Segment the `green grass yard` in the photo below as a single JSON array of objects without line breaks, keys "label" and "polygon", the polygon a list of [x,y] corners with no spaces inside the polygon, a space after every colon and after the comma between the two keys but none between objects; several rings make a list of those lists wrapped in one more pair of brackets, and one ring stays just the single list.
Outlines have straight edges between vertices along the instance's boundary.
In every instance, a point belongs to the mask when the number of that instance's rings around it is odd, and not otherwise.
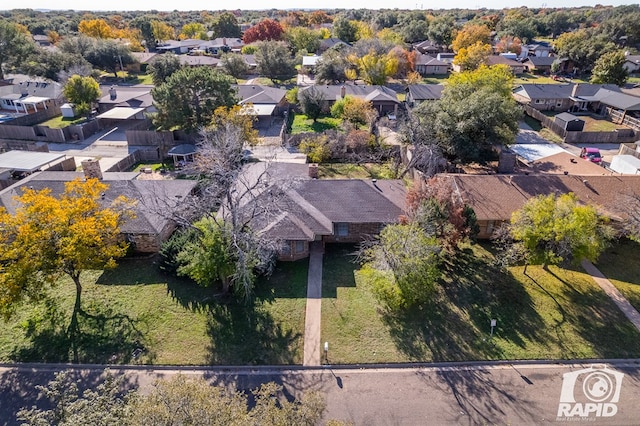
[{"label": "green grass yard", "polygon": [[303,114],[295,114],[293,120],[291,127],[291,134],[295,134],[309,132],[315,132],[320,133],[326,130],[338,128],[341,123],[341,120],[330,116],[323,116],[314,121]]},{"label": "green grass yard", "polygon": [[[81,337],[79,341],[80,362],[99,363],[138,363],[184,365],[204,365],[301,364],[302,356],[307,269],[306,261],[280,264],[271,279],[259,281],[254,302],[247,306],[222,300],[216,297],[214,289],[198,287],[190,282],[161,274],[151,259],[123,260],[118,268],[108,271],[90,271],[83,274],[83,307],[92,317],[80,317]],[[13,319],[3,324],[3,330],[0,334],[0,362],[23,361],[69,362],[71,358],[70,344],[65,333],[71,317],[75,293],[71,280],[64,278],[51,293],[51,300],[33,305],[23,305]],[[146,349],[137,360],[131,356],[138,346]]]},{"label": "green grass yard", "polygon": [[624,240],[612,247],[600,256],[596,265],[599,269],[612,283],[629,301],[636,309],[640,310],[640,244],[628,240]]},{"label": "green grass yard", "polygon": [[54,129],[62,128],[66,127],[70,125],[77,124],[86,121],[86,117],[78,117],[70,118],[64,117],[61,115],[52,118],[41,123],[39,125],[48,127]]},{"label": "green grass yard", "polygon": [[369,163],[363,164],[341,163],[323,163],[319,165],[319,178],[324,179],[390,179],[394,178],[392,169],[386,164],[379,164]]},{"label": "green grass yard", "polygon": [[[613,303],[584,272],[551,267],[551,273],[534,266],[529,266],[527,277],[523,273],[523,267],[514,267],[503,273],[492,266],[493,254],[483,246],[476,245],[455,256],[455,264],[451,264],[443,280],[440,293],[431,306],[397,315],[388,314],[379,306],[358,275],[358,267],[343,255],[350,250],[345,248],[326,254],[325,267],[332,266],[325,273],[322,312],[322,340],[330,343],[330,363],[410,362],[519,359],[622,358],[640,356],[640,334],[626,319]],[[493,339],[489,339],[491,318],[498,321]]]}]

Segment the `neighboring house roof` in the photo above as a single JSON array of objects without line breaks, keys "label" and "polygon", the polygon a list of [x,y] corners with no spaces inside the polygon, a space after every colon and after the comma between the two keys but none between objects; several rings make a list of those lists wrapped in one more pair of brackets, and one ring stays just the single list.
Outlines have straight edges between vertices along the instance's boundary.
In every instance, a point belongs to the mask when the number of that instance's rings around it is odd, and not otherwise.
[{"label": "neighboring house roof", "polygon": [[528,164],[534,172],[548,174],[563,174],[566,172],[570,175],[588,176],[593,175],[609,175],[612,173],[603,167],[592,162],[578,157],[568,152],[559,152],[559,153],[532,161]]},{"label": "neighboring house roof", "polygon": [[214,67],[218,65],[220,61],[220,59],[211,56],[199,55],[178,55],[179,60],[182,65],[193,66],[210,66]]},{"label": "neighboring house roof", "polygon": [[[119,196],[123,195],[137,201],[135,218],[126,220],[121,227],[121,232],[131,234],[147,234],[154,235],[160,233],[170,221],[170,209],[176,207],[179,201],[191,193],[197,182],[190,180],[136,180],[137,173],[103,173],[103,182],[109,185],[103,197],[106,206]],[[64,193],[65,183],[85,176],[80,172],[49,172],[45,171],[31,175],[0,192],[0,202],[9,212],[14,212],[16,207],[14,197],[21,194],[20,188],[27,186],[36,190],[50,188],[53,196]]]},{"label": "neighboring house roof", "polygon": [[351,96],[356,97],[374,102],[381,102],[386,101],[388,102],[399,103],[396,92],[385,86],[378,86],[360,85],[347,84],[343,85],[315,85],[302,88],[299,91],[309,90],[313,87],[313,90],[318,90],[323,93],[324,99],[331,101],[341,99],[341,92],[344,87],[345,96]]},{"label": "neighboring house roof", "polygon": [[240,99],[239,105],[250,103],[255,105],[266,104],[279,104],[286,97],[286,90],[268,86],[256,85],[233,85],[237,92]]},{"label": "neighboring house roof", "polygon": [[242,40],[238,38],[233,38],[218,38],[206,41],[200,41],[198,48],[201,49],[205,49],[208,47],[220,47],[227,46],[230,48],[240,48],[244,46],[244,44]]},{"label": "neighboring house roof", "polygon": [[183,40],[167,40],[157,45],[156,50],[170,50],[184,48],[196,48],[203,43],[203,40],[197,39],[187,39]]},{"label": "neighboring house roof", "polygon": [[408,85],[407,90],[414,101],[433,100],[440,100],[444,86],[440,84],[411,84],[413,85]]},{"label": "neighboring house roof", "polygon": [[507,65],[512,68],[521,68],[523,67],[522,63],[502,55],[492,55],[487,58],[487,65],[491,66],[500,64],[503,65]]},{"label": "neighboring house roof", "polygon": [[324,51],[333,48],[345,46],[350,46],[350,44],[345,42],[338,38],[328,38],[326,39],[322,39],[320,42],[319,50]]},{"label": "neighboring house roof", "polygon": [[[140,108],[146,108],[153,105],[153,99],[151,93],[152,86],[109,86],[105,85],[100,87],[102,92],[102,96],[98,102],[99,104],[123,107]],[[112,88],[115,89],[115,96],[113,99],[110,92]]]},{"label": "neighboring house roof", "polygon": [[531,63],[536,67],[545,67],[549,66],[549,67],[554,63],[557,58],[552,56],[539,57],[537,56],[530,56],[521,61],[524,63],[530,62]]},{"label": "neighboring house roof", "polygon": [[636,111],[640,110],[640,97],[632,96],[632,95],[610,90],[606,89],[600,89],[593,97],[581,97],[584,99],[598,101],[603,104],[619,109],[629,111]]},{"label": "neighboring house roof", "polygon": [[432,51],[436,52],[439,50],[440,46],[439,46],[434,42],[430,40],[423,40],[425,41],[418,42],[413,44],[413,48],[418,50],[421,51]]},{"label": "neighboring house roof", "polygon": [[0,86],[0,95],[15,94],[19,94],[23,97],[30,96],[44,97],[50,99],[58,99],[62,94],[62,86],[60,83],[41,77],[33,77],[21,74],[6,74],[4,80],[9,85],[4,85]]},{"label": "neighboring house roof", "polygon": [[455,57],[455,53],[438,53],[437,58],[439,60],[444,61],[448,63],[452,62]]},{"label": "neighboring house roof", "polygon": [[604,88],[613,91],[620,92],[620,88],[616,85],[610,84],[601,85],[584,83],[586,84],[523,84],[514,89],[513,93],[531,99],[567,99],[573,96],[581,97],[592,96],[596,94],[600,89]]},{"label": "neighboring house roof", "polygon": [[603,213],[615,219],[620,218],[619,205],[623,200],[624,194],[634,194],[640,197],[640,176],[628,175],[610,175],[592,176],[539,174],[541,175],[439,175],[438,179],[447,179],[465,202],[473,208],[479,220],[509,220],[513,212],[521,208],[528,199],[540,195],[574,193],[581,202],[594,205]]},{"label": "neighboring house roof", "polygon": [[418,66],[418,65],[423,66],[448,66],[448,63],[446,62],[441,61],[429,55],[420,53],[416,55],[416,61],[415,65]]},{"label": "neighboring house roof", "polygon": [[141,64],[148,63],[149,63],[158,56],[158,53],[152,52],[131,52],[131,55],[135,60]]}]

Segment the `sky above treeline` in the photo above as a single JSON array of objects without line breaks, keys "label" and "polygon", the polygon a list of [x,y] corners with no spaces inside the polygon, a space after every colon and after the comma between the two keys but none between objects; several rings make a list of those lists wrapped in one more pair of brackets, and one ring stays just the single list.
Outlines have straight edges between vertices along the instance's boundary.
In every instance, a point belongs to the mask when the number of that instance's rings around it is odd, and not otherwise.
[{"label": "sky above treeline", "polygon": [[532,1],[516,0],[467,0],[447,1],[397,0],[393,1],[371,0],[354,0],[350,1],[338,0],[274,0],[268,1],[242,0],[215,2],[200,0],[162,1],[154,0],[111,0],[107,2],[92,2],[84,0],[66,0],[62,1],[44,0],[25,0],[12,3],[13,8],[81,10],[108,11],[152,10],[165,11],[179,10],[183,11],[196,10],[233,10],[237,9],[248,10],[281,9],[391,9],[395,8],[402,9],[475,9],[484,8],[491,9],[514,8],[525,6],[532,8],[548,7],[553,8],[606,5],[615,6],[638,3],[631,1],[617,0],[603,1],[575,0],[536,0]]}]

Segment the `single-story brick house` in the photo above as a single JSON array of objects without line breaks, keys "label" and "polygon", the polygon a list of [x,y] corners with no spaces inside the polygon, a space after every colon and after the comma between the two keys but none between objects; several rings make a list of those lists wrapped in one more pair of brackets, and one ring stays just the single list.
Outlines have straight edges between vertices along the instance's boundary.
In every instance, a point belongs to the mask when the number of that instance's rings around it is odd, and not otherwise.
[{"label": "single-story brick house", "polygon": [[620,87],[612,84],[586,84],[523,84],[514,89],[512,93],[515,99],[520,103],[525,104],[542,111],[549,110],[553,110],[562,112],[567,111],[573,112],[587,109],[588,103],[593,101],[593,97],[602,89],[614,92],[621,93]]},{"label": "single-story brick house", "polygon": [[426,54],[418,53],[416,56],[415,69],[419,74],[423,76],[428,75],[445,74],[449,74],[449,63],[441,61],[437,59],[432,56]]},{"label": "single-story brick house", "polygon": [[[267,238],[282,242],[279,254],[280,260],[295,260],[308,257],[311,243],[323,244],[334,243],[358,243],[369,237],[377,235],[384,226],[397,222],[405,210],[406,191],[403,182],[399,180],[331,179],[323,180],[311,179],[309,175],[309,165],[286,163],[254,163],[245,169],[246,182],[251,182],[258,174],[266,172],[274,178],[273,185],[260,192],[254,200],[244,205],[253,216],[257,205],[261,213],[251,218],[251,226]],[[260,197],[271,197],[274,192],[279,195],[274,199]],[[275,184],[275,179],[279,180],[281,184]]]},{"label": "single-story brick house", "polygon": [[442,84],[413,84],[407,86],[405,100],[408,106],[412,107],[425,101],[434,100],[438,100],[441,98],[444,87]]},{"label": "single-story brick house", "polygon": [[[125,221],[121,227],[122,237],[131,243],[135,252],[144,253],[156,253],[175,229],[175,223],[170,217],[170,209],[175,208],[181,200],[191,194],[197,182],[190,180],[137,180],[138,173],[102,173],[102,181],[109,185],[103,197],[106,206],[121,194],[138,202],[135,209],[136,217]],[[84,176],[83,172],[51,172],[43,171],[31,175],[0,191],[0,206],[4,207],[10,212],[14,212],[16,208],[15,197],[21,195],[21,189],[27,187],[39,190],[50,187],[53,195],[62,194],[65,188],[65,183]]]},{"label": "single-story brick house", "polygon": [[233,85],[239,99],[238,105],[245,106],[251,105],[252,109],[251,113],[255,115],[258,120],[255,124],[256,127],[269,127],[272,123],[274,118],[281,116],[288,107],[288,102],[286,98],[286,90],[269,86],[255,85]]},{"label": "single-story brick house", "polygon": [[323,108],[327,113],[336,101],[348,96],[358,98],[369,101],[380,116],[388,114],[396,114],[400,102],[395,91],[385,86],[350,84],[345,84],[341,85],[316,85],[300,88],[300,93],[309,90],[317,90],[321,92],[324,100]]},{"label": "single-story brick house", "polygon": [[552,64],[555,62],[556,58],[551,56],[529,56],[522,60],[522,64],[528,72],[536,74],[546,74],[551,73]]}]

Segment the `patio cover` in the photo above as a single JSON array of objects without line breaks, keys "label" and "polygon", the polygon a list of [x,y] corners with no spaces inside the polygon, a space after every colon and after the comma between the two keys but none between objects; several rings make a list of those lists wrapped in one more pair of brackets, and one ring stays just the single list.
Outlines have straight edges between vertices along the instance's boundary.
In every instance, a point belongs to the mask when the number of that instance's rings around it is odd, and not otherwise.
[{"label": "patio cover", "polygon": [[115,107],[103,113],[98,115],[97,118],[107,119],[111,119],[126,120],[130,118],[143,111],[144,111],[144,108]]},{"label": "patio cover", "polygon": [[22,172],[33,172],[44,166],[48,165],[66,157],[66,154],[43,152],[23,151],[14,150],[3,153],[0,153],[0,169],[4,168]]},{"label": "patio cover", "polygon": [[241,109],[240,114],[244,115],[265,116],[271,116],[276,107],[276,104],[253,104],[251,105],[244,105]]}]

